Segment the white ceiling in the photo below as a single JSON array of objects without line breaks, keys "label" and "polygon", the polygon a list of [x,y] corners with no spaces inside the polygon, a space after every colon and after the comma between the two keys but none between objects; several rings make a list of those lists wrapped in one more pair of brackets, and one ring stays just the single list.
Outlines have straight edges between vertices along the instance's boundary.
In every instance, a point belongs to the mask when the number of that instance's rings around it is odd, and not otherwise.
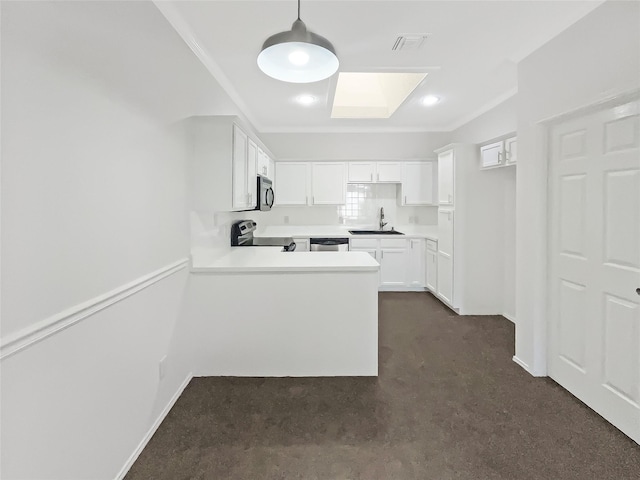
[{"label": "white ceiling", "polygon": [[[296,16],[297,0],[221,0],[185,1],[155,1],[156,5],[257,129],[262,132],[437,131],[448,131],[454,129],[513,95],[517,90],[517,62],[601,4],[602,0],[546,1],[506,1],[302,0],[301,17],[310,30],[329,39],[336,49],[340,62],[340,71],[400,71],[429,72],[427,77],[390,119],[330,119],[337,76],[312,84],[289,84],[269,78],[258,69],[256,59],[264,40],[272,34],[289,29]],[[428,33],[429,37],[420,50],[394,52],[391,47],[400,33]],[[320,100],[315,104],[304,108],[293,100],[301,94],[312,94]],[[420,101],[427,93],[443,97],[439,104],[427,109]]]}]

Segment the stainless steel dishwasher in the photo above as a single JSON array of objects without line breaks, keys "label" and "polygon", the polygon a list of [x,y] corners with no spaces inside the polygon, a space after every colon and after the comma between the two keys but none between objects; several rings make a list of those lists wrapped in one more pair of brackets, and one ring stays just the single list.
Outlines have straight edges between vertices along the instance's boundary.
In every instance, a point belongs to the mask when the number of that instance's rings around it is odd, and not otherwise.
[{"label": "stainless steel dishwasher", "polygon": [[310,251],[314,252],[321,251],[349,251],[349,238],[315,238],[311,237],[310,240]]}]

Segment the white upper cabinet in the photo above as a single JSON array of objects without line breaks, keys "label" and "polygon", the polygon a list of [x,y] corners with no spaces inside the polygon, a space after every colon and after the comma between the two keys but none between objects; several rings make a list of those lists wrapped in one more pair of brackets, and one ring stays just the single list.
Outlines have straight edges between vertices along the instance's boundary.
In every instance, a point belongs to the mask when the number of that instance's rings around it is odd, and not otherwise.
[{"label": "white upper cabinet", "polygon": [[275,182],[274,186],[275,196],[275,205],[308,205],[308,199],[309,164],[304,162],[278,162],[276,168]]},{"label": "white upper cabinet", "polygon": [[200,211],[214,210],[219,211],[238,211],[254,209],[257,203],[257,169],[260,146],[260,140],[235,116],[201,116],[189,119],[189,126],[193,139],[193,148],[191,158],[190,193],[190,208]]},{"label": "white upper cabinet", "polygon": [[233,171],[232,175],[233,181],[233,186],[232,190],[233,194],[232,209],[242,209],[249,208],[248,173],[247,163],[248,151],[248,135],[236,125],[234,125],[233,132],[233,154],[232,159]]},{"label": "white upper cabinet", "polygon": [[397,161],[393,162],[364,162],[359,161],[355,162],[348,162],[348,183],[402,183],[402,163]]},{"label": "white upper cabinet", "polygon": [[314,162],[312,165],[312,172],[311,176],[312,180],[312,205],[344,205],[346,202],[346,167],[345,163],[339,162]]},{"label": "white upper cabinet", "polygon": [[488,144],[480,147],[480,156],[481,168],[491,168],[517,164],[517,140],[516,136]]},{"label": "white upper cabinet", "polygon": [[434,162],[404,162],[402,165],[402,182],[401,205],[433,205],[435,197],[435,181],[436,177],[434,169]]},{"label": "white upper cabinet", "polygon": [[505,158],[506,156],[505,163],[507,165],[512,165],[517,163],[517,137],[512,137],[505,140]]},{"label": "white upper cabinet", "polygon": [[348,162],[348,182],[353,183],[371,183],[375,181],[375,173],[376,167],[375,162]]},{"label": "white upper cabinet", "polygon": [[398,183],[402,182],[402,164],[398,162],[376,162],[376,182],[394,183]]},{"label": "white upper cabinet", "polygon": [[504,142],[500,141],[485,145],[480,148],[481,167],[486,168],[500,166],[504,163]]},{"label": "white upper cabinet", "polygon": [[257,201],[257,166],[259,150],[255,142],[248,138],[247,151],[247,181],[248,203],[249,207],[255,206]]},{"label": "white upper cabinet", "polygon": [[438,203],[441,205],[454,205],[454,188],[455,173],[454,160],[454,150],[452,149],[439,153],[438,158]]},{"label": "white upper cabinet", "polygon": [[257,155],[257,173],[268,178],[273,178],[269,174],[269,165],[270,159],[268,155],[260,148],[258,148]]}]

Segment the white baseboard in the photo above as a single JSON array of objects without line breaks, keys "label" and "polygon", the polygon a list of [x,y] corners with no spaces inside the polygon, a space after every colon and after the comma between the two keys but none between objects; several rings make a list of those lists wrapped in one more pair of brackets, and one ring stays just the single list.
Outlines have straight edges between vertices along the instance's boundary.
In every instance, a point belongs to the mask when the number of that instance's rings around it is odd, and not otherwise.
[{"label": "white baseboard", "polygon": [[194,376],[190,372],[179,387],[168,403],[151,426],[134,451],[130,456],[114,479],[116,480],[122,480],[128,472],[150,440],[163,421],[186,387]]},{"label": "white baseboard", "polygon": [[515,316],[510,315],[505,313],[502,313],[502,316],[509,320],[513,323],[516,324],[516,321]]},{"label": "white baseboard", "polygon": [[418,287],[396,286],[380,286],[378,290],[380,292],[427,292],[428,290],[424,287]]},{"label": "white baseboard", "polygon": [[514,355],[512,358],[513,361],[520,366],[526,371],[530,374],[533,375],[527,363],[526,363]]}]

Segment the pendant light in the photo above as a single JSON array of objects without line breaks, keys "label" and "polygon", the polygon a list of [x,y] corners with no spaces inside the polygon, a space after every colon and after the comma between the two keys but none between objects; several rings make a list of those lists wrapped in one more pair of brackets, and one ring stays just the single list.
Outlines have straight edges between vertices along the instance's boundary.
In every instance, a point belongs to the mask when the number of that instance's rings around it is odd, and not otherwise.
[{"label": "pendant light", "polygon": [[323,80],[331,76],[337,71],[339,64],[333,45],[325,38],[307,30],[305,23],[300,18],[300,0],[298,0],[298,18],[294,22],[290,31],[280,32],[270,37],[264,42],[262,50],[258,56],[257,61],[259,68],[267,75],[278,80],[293,83],[308,83]]}]

